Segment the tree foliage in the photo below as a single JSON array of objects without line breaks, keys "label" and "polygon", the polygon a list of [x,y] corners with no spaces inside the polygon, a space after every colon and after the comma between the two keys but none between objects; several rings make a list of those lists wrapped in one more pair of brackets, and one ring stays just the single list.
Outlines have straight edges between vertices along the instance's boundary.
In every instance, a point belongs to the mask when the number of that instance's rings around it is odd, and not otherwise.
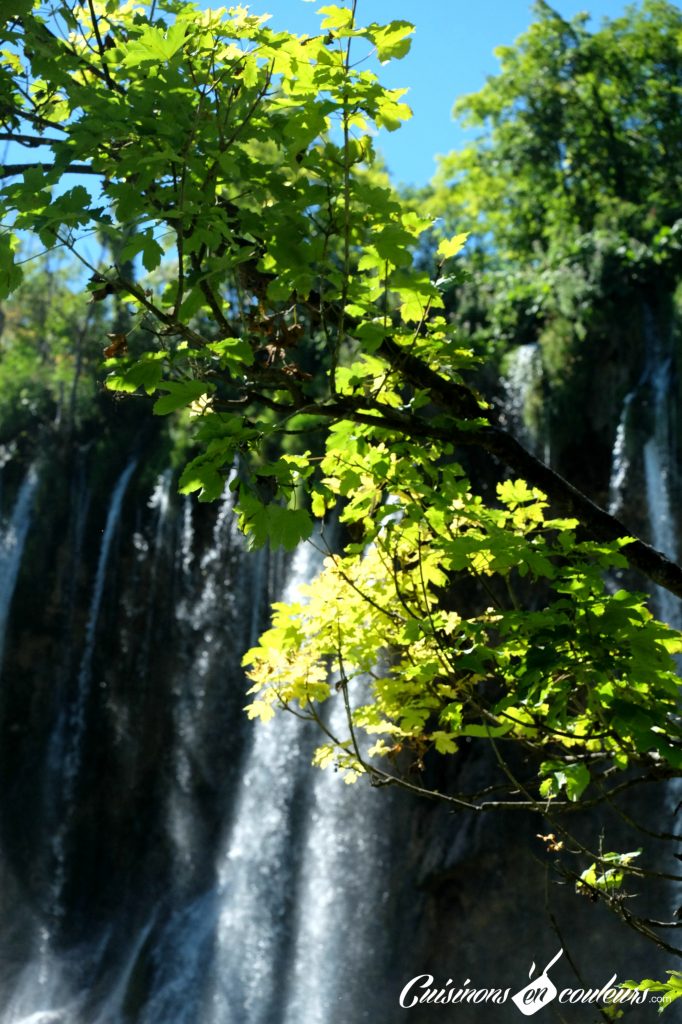
[{"label": "tree foliage", "polygon": [[431,202],[434,210],[452,224],[466,223],[477,236],[478,266],[486,270],[486,285],[478,272],[476,286],[494,293],[487,312],[489,338],[518,343],[549,319],[567,317],[582,338],[595,328],[595,297],[614,296],[619,303],[629,294],[647,289],[654,304],[662,291],[674,289],[682,266],[682,102],[682,57],[679,41],[682,30],[682,11],[667,0],[648,0],[590,32],[585,14],[567,22],[544,0],[536,0],[534,25],[513,45],[496,50],[501,69],[480,91],[457,100],[454,115],[477,134],[475,140],[464,148],[441,159]]},{"label": "tree foliage", "polygon": [[[629,562],[680,595],[682,573],[527,452],[503,430],[471,382],[477,361],[461,332],[443,313],[443,289],[459,278],[458,254],[467,240],[460,221],[440,243],[428,268],[414,256],[434,222],[402,200],[373,161],[376,129],[396,130],[410,114],[401,90],[386,90],[362,59],[370,52],[382,64],[408,51],[411,26],[401,21],[362,25],[351,6],[323,6],[319,36],[275,32],[244,7],[205,12],[182,0],[162,0],[150,7],[89,0],[87,4],[28,8],[9,20],[0,83],[3,136],[33,156],[4,168],[3,293],[17,286],[22,270],[11,258],[25,232],[72,251],[88,269],[90,303],[116,296],[130,318],[108,350],[108,386],[114,391],[153,395],[156,416],[185,410],[192,422],[194,454],[180,477],[180,490],[207,502],[220,496],[232,466],[239,522],[254,546],[269,542],[291,548],[314,533],[323,546],[332,511],[338,515],[347,543],[329,546],[324,569],[299,602],[275,606],[273,624],[246,658],[255,690],[249,713],[267,718],[280,706],[315,719],[328,736],[316,760],[339,763],[350,779],[361,775],[435,795],[419,778],[426,758],[456,754],[463,741],[490,748],[499,767],[496,792],[435,794],[476,811],[500,806],[568,811],[613,797],[639,780],[666,779],[682,769],[682,742],[674,655],[682,650],[681,636],[652,617],[643,594],[608,590],[604,574]],[[633,180],[624,202],[640,216],[644,166],[633,159],[637,146],[656,151],[650,109],[668,111],[668,94],[652,83],[625,120],[615,84],[600,83],[588,66],[576,91],[567,70],[574,55],[595,48],[579,22],[569,28],[543,7],[544,19],[522,51],[507,51],[504,90],[490,86],[471,106],[497,124],[493,147],[466,156],[467,212],[484,189],[491,198],[484,230],[495,231],[497,260],[522,247],[549,251],[569,223],[583,230],[608,203],[592,188],[595,162]],[[604,117],[575,139],[575,152],[555,154],[555,119],[571,117],[587,101],[603,106]],[[119,258],[108,266],[95,265],[87,247],[87,233],[103,230],[120,240]],[[464,468],[473,450],[488,459],[497,489],[473,486]],[[331,734],[321,704],[342,700],[348,713],[345,735]],[[557,66],[523,93],[539,53]],[[660,164],[660,204],[678,167]],[[645,8],[656,22],[670,18],[669,4],[651,3]],[[580,849],[601,871],[604,856]],[[523,604],[531,583],[536,604]]]},{"label": "tree foliage", "polygon": [[97,374],[101,363],[102,339],[111,325],[106,323],[102,306],[84,304],[82,295],[72,288],[73,269],[69,261],[52,256],[50,260],[33,260],[21,286],[4,307],[0,319],[0,444],[14,450],[18,446],[33,448],[39,437],[56,428],[67,433],[78,428],[87,420],[95,420],[98,397]]},{"label": "tree foliage", "polygon": [[458,99],[454,112],[465,124],[484,131],[483,137],[442,161],[441,173],[458,191],[470,220],[479,218],[494,239],[502,259],[543,251],[599,228],[617,228],[661,246],[660,230],[672,227],[679,218],[682,183],[680,172],[682,136],[682,60],[679,47],[682,12],[666,0],[649,0],[590,33],[585,14],[567,22],[543,0],[537,0],[533,25],[516,45],[497,49],[501,70],[478,92]]}]

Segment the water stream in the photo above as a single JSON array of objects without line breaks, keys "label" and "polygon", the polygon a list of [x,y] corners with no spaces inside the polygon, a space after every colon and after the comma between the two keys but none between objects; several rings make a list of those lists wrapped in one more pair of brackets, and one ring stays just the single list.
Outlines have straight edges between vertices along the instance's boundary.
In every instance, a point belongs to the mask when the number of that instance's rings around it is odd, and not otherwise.
[{"label": "water stream", "polygon": [[[644,367],[639,383],[625,397],[614,443],[609,491],[609,512],[620,516],[633,499],[638,460],[645,503],[644,518],[649,530],[651,544],[675,562],[678,557],[678,527],[674,515],[674,493],[677,486],[676,473],[676,443],[671,411],[673,407],[672,395],[673,379],[671,347],[669,341],[661,335],[651,311],[646,308],[643,320],[644,337],[646,342]],[[682,627],[682,602],[663,587],[654,586],[652,593],[656,614],[664,621],[678,629]]]},{"label": "water stream", "polygon": [[[319,736],[293,716],[281,715],[272,723],[248,723],[240,709],[246,701],[241,655],[258,637],[270,599],[278,594],[286,601],[318,570],[322,556],[311,543],[300,546],[288,567],[265,551],[247,552],[232,515],[233,497],[228,484],[209,531],[188,502],[174,503],[170,473],[160,475],[135,530],[121,529],[123,509],[137,463],[130,462],[114,483],[106,509],[78,655],[72,658],[72,676],[62,688],[62,705],[47,739],[50,874],[40,891],[43,910],[30,915],[24,940],[31,952],[18,971],[2,970],[0,1024],[301,1024],[324,1024],[340,1015],[359,1022],[373,1019],[367,979],[381,977],[384,965],[381,910],[389,852],[388,799],[366,787],[347,787],[339,774],[311,769],[310,760]],[[99,744],[128,747],[140,724],[134,705],[148,686],[164,688],[154,699],[165,720],[167,764],[147,766],[141,737],[122,764],[164,774],[159,824],[162,834],[144,846],[150,858],[165,850],[164,884],[138,896],[139,906],[131,914],[122,893],[121,914],[91,927],[86,944],[64,940],[76,923],[70,905],[78,891],[80,816],[97,794],[89,795],[93,736],[107,724]],[[21,488],[5,533],[9,570],[4,579],[7,609],[19,570],[37,476],[33,469]],[[115,677],[103,655],[111,630],[122,632],[118,647],[140,671],[129,697],[115,691]],[[81,489],[73,488],[72,540],[81,552],[88,507]],[[44,666],[61,687],[59,666]],[[349,972],[344,978],[337,967],[342,957]],[[83,861],[85,878],[94,867]]]},{"label": "water stream", "polygon": [[29,468],[19,490],[10,516],[7,522],[0,525],[0,669],[2,668],[5,639],[7,629],[8,617],[20,567],[25,544],[32,517],[33,504],[40,477],[34,463]]},{"label": "water stream", "polygon": [[102,538],[85,634],[85,640],[77,680],[76,696],[68,712],[63,748],[64,799],[67,805],[72,801],[75,780],[79,771],[82,753],[82,741],[86,723],[85,718],[86,708],[92,677],[92,663],[100,617],[100,612],[109,564],[112,543],[119,523],[123,499],[131,477],[136,467],[136,460],[132,460],[124,470],[117,481],[112,493]]}]

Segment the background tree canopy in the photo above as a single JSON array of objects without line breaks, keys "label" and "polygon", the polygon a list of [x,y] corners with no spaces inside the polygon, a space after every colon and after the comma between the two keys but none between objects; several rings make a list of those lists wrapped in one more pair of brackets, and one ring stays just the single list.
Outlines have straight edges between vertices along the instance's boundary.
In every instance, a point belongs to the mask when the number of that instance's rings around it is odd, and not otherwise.
[{"label": "background tree canopy", "polygon": [[[491,381],[509,344],[539,339],[552,390],[549,415],[566,424],[565,380],[592,367],[584,338],[608,335],[611,312],[619,302],[668,323],[680,272],[681,13],[665,0],[651,0],[593,34],[539,2],[536,22],[515,47],[501,51],[501,74],[456,107],[483,131],[471,148],[445,160],[429,194],[400,196],[374,158],[375,129],[397,130],[410,113],[400,90],[386,90],[362,60],[370,52],[382,64],[407,54],[412,27],[404,21],[364,24],[354,6],[323,6],[318,37],[275,32],[244,7],[214,12],[177,0],[142,5],[90,2],[30,7],[7,19],[0,82],[1,135],[22,155],[3,169],[0,293],[4,299],[20,285],[27,237],[70,251],[83,269],[82,290],[68,297],[94,328],[111,299],[117,310],[104,343],[109,390],[154,397],[154,415],[182,414],[191,437],[179,489],[206,502],[219,498],[230,476],[241,527],[255,547],[268,542],[291,549],[310,536],[328,552],[324,567],[301,601],[274,606],[272,625],[246,659],[254,686],[249,714],[268,718],[280,707],[316,720],[327,737],[315,759],[380,784],[393,783],[472,811],[541,808],[568,842],[566,813],[614,799],[636,784],[680,775],[682,736],[675,655],[682,653],[682,636],[652,616],[645,593],[611,584],[613,571],[631,567],[680,597],[682,571],[516,441],[495,404]],[[632,853],[605,851],[572,838],[572,878],[624,914],[619,892],[626,876],[647,877]],[[434,759],[473,743],[488,747],[497,766],[496,784],[477,793],[456,792],[424,777]],[[345,733],[332,733],[322,706],[329,698],[345,702]],[[580,440],[580,428],[567,437],[556,428],[559,467]],[[97,262],[87,241],[95,233],[110,240],[109,263]],[[12,333],[11,360],[21,360],[24,347],[18,328]],[[650,925],[629,915],[636,927],[656,937]]]}]

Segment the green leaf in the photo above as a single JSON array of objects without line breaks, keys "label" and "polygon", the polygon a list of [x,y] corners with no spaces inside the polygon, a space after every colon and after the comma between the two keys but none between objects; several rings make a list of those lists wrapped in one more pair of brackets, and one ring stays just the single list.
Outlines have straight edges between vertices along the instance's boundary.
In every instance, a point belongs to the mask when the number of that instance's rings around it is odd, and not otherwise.
[{"label": "green leaf", "polygon": [[373,239],[374,247],[381,261],[388,261],[396,267],[410,266],[412,262],[412,252],[413,236],[402,225],[389,223],[381,226],[375,234]]},{"label": "green leaf", "polygon": [[352,24],[353,18],[353,13],[351,7],[342,7],[334,5],[328,5],[318,9],[317,13],[325,16],[321,24],[321,28],[333,31],[349,28]]},{"label": "green leaf", "polygon": [[576,764],[565,769],[565,781],[567,796],[573,802],[578,801],[589,784],[591,780],[590,772],[584,764]]},{"label": "green leaf", "polygon": [[231,460],[232,451],[226,447],[222,458],[213,459],[202,456],[195,459],[186,466],[180,478],[178,491],[182,494],[189,494],[199,490],[199,502],[211,502],[220,498],[225,488],[225,476],[219,471],[221,467]]},{"label": "green leaf", "polygon": [[212,393],[215,389],[215,385],[199,380],[189,380],[177,382],[165,381],[159,389],[167,392],[167,394],[157,399],[153,407],[153,414],[158,415],[166,415],[183,407],[189,406],[203,396]]},{"label": "green leaf", "polygon": [[384,26],[374,24],[368,27],[367,34],[376,46],[378,59],[382,64],[392,59],[401,59],[409,52],[411,45],[411,39],[409,38],[414,31],[414,25],[407,21],[401,20],[395,20]]},{"label": "green leaf", "polygon": [[421,294],[415,293],[405,299],[400,306],[400,311],[401,319],[406,323],[419,323],[422,319],[426,309],[426,305]]},{"label": "green leaf", "polygon": [[30,13],[33,7],[33,0],[12,0],[11,6],[8,4],[7,8],[0,13],[0,24],[3,24],[18,17],[26,16]]},{"label": "green leaf", "polygon": [[185,41],[187,26],[177,21],[166,33],[160,28],[153,26],[148,26],[134,39],[126,46],[123,65],[128,68],[133,68],[144,63],[167,63],[181,49]]},{"label": "green leaf", "polygon": [[18,244],[15,236],[8,232],[0,235],[0,300],[4,299],[19,286],[23,277],[22,269],[14,262],[14,252]]},{"label": "green leaf", "polygon": [[577,802],[591,781],[591,777],[589,771],[584,764],[565,764],[558,762],[543,762],[540,767],[541,774],[550,776],[541,783],[539,790],[542,797],[549,798],[556,797],[563,788],[569,801]]},{"label": "green leaf", "polygon": [[212,342],[207,345],[207,349],[219,357],[221,366],[228,367],[234,371],[243,371],[244,367],[252,365],[254,361],[254,352],[252,347],[246,339],[235,337],[231,337],[216,342]]},{"label": "green leaf", "polygon": [[469,236],[469,232],[465,232],[456,235],[449,239],[444,239],[439,243],[437,251],[439,255],[446,259],[452,258],[460,252],[464,247]]},{"label": "green leaf", "polygon": [[500,498],[510,509],[514,509],[520,504],[526,503],[535,499],[540,499],[544,497],[539,491],[530,488],[524,479],[518,479],[514,481],[508,480],[501,483],[497,484],[497,493]]},{"label": "green leaf", "polygon": [[152,228],[140,234],[134,235],[123,248],[121,257],[123,261],[133,259],[138,253],[142,251],[142,261],[147,271],[151,272],[160,264],[164,251],[160,244],[154,239]]},{"label": "green leaf", "polygon": [[407,104],[398,102],[397,97],[407,90],[393,90],[392,93],[386,93],[378,98],[375,119],[378,126],[385,128],[390,132],[398,130],[403,122],[411,118],[412,114],[411,108]]},{"label": "green leaf", "polygon": [[146,353],[138,360],[122,372],[118,371],[110,374],[105,381],[106,386],[109,390],[127,393],[133,393],[140,387],[144,388],[147,394],[152,394],[156,389],[162,378],[166,354],[161,352]]},{"label": "green leaf", "polygon": [[305,510],[285,508],[275,502],[263,504],[253,493],[241,488],[239,504],[239,513],[242,527],[250,538],[254,547],[261,547],[268,541],[275,547],[283,547],[287,550],[293,550],[301,541],[309,538],[312,534],[313,524],[311,517]]},{"label": "green leaf", "polygon": [[442,754],[452,754],[457,752],[458,747],[454,737],[452,735],[441,730],[432,732],[431,737],[435,744],[436,750]]}]

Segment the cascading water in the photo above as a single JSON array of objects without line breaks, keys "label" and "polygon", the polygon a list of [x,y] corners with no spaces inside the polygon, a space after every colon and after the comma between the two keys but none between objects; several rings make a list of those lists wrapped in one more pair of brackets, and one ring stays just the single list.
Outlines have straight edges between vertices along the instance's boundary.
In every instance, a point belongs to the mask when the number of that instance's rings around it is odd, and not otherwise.
[{"label": "cascading water", "polygon": [[[390,830],[386,817],[391,800],[365,786],[346,787],[340,775],[311,768],[309,759],[320,737],[315,729],[286,714],[271,723],[249,723],[241,710],[246,702],[241,656],[256,640],[272,597],[288,599],[316,572],[322,557],[312,544],[302,545],[289,565],[263,551],[247,552],[235,525],[229,482],[210,529],[205,510],[172,500],[170,474],[161,474],[130,528],[121,524],[136,464],[130,462],[113,485],[90,582],[74,557],[94,548],[82,541],[91,504],[87,487],[72,487],[68,537],[60,558],[73,569],[72,591],[87,595],[80,648],[70,657],[73,672],[64,680],[60,662],[51,667],[60,706],[45,743],[45,852],[35,858],[41,874],[32,910],[20,913],[22,957],[0,973],[1,1024],[321,1024],[340,1015],[358,1021],[374,1019],[368,984],[378,995],[387,945],[380,938]],[[138,827],[125,809],[129,799],[149,807],[159,819],[142,821],[141,860],[116,881],[100,874],[84,846],[83,815],[114,812]],[[83,926],[73,907],[91,876],[99,900],[104,887],[123,886],[104,916],[86,911]],[[146,699],[164,735],[157,764],[149,761],[150,724],[138,717]],[[36,480],[32,473],[16,501],[16,519],[28,530],[25,513]],[[92,759],[101,749],[122,750],[119,768],[110,759],[93,774]],[[103,804],[98,792],[114,770],[116,803]],[[131,687],[121,688],[126,662],[136,668]],[[160,884],[154,885],[154,862],[160,858]],[[122,677],[106,650],[118,652]],[[146,885],[135,880],[151,864]],[[141,786],[157,787],[147,799]]]},{"label": "cascading water", "polygon": [[121,474],[113,490],[102,538],[77,681],[75,697],[64,708],[61,720],[58,724],[51,749],[52,771],[62,778],[58,811],[61,819],[54,832],[53,848],[57,866],[56,876],[54,880],[55,894],[54,908],[56,913],[62,914],[61,895],[64,879],[66,851],[65,846],[71,820],[75,811],[74,804],[75,789],[81,763],[83,739],[86,726],[86,709],[91,683],[93,657],[112,543],[119,523],[123,498],[138,461],[133,459]]},{"label": "cascading water", "polygon": [[[243,553],[241,544],[234,533],[233,500],[229,478],[213,526],[211,542],[204,554],[196,560],[193,549],[194,539],[191,504],[185,503],[181,531],[180,556],[183,585],[173,613],[180,638],[183,656],[174,678],[173,697],[175,737],[174,779],[168,793],[168,824],[174,848],[177,873],[191,872],[195,863],[197,835],[194,830],[193,781],[196,765],[202,760],[203,720],[207,712],[206,701],[216,663],[223,663],[230,672],[236,668],[223,648],[223,640],[241,627],[242,610],[237,607],[232,577],[237,575]],[[199,579],[194,581],[191,571],[193,562],[197,565]],[[258,597],[251,592],[252,605],[258,607]]]},{"label": "cascading water", "polygon": [[173,477],[171,470],[166,470],[158,478],[147,506],[156,514],[156,523],[152,537],[151,545],[139,533],[134,536],[133,541],[138,552],[139,561],[143,565],[150,559],[149,578],[144,597],[145,610],[144,617],[144,634],[139,657],[140,670],[145,676],[148,670],[155,604],[157,599],[160,566],[163,560],[168,557],[167,546],[169,542],[168,527],[172,481]]},{"label": "cascading water", "polygon": [[[266,1024],[275,1018],[276,1008],[282,1001],[282,984],[286,975],[280,962],[291,942],[291,896],[295,881],[291,852],[295,838],[292,827],[298,801],[302,799],[300,788],[301,763],[305,764],[304,736],[299,722],[291,715],[276,723],[256,722],[236,798],[234,821],[217,865],[219,913],[215,943],[215,962],[206,1014],[207,1024],[244,1020],[254,1024]],[[310,544],[301,546],[293,562],[283,600],[292,600],[299,585],[310,579],[318,565],[315,548]]]},{"label": "cascading water", "polygon": [[[674,521],[672,496],[675,483],[675,445],[670,412],[671,408],[672,362],[670,355],[663,347],[650,315],[645,321],[647,336],[651,343],[651,361],[648,374],[653,416],[653,428],[643,447],[644,474],[652,544],[674,561],[678,560],[678,531]],[[654,607],[657,615],[675,629],[682,629],[682,606],[679,599],[663,588],[656,586],[653,592]],[[682,779],[671,780],[667,801],[673,826],[669,831],[682,832],[679,824],[682,801]],[[676,914],[680,904],[676,886],[671,893],[671,913]],[[682,659],[677,657],[678,672],[682,671]]]},{"label": "cascading water", "polygon": [[76,695],[68,714],[68,722],[63,750],[64,801],[69,804],[73,794],[73,786],[80,766],[82,739],[85,726],[86,704],[91,682],[93,656],[97,635],[102,599],[107,576],[111,547],[120,518],[122,502],[131,477],[138,460],[133,460],[125,468],[118,480],[112,494],[101,544],[88,619],[86,625],[84,646],[78,674]]},{"label": "cascading water", "polygon": [[[643,453],[647,500],[653,545],[675,562],[678,555],[677,531],[673,519],[671,497],[674,471],[673,440],[670,419],[671,359],[662,350],[659,342],[654,346],[650,385],[652,395],[654,427],[644,446]],[[655,593],[657,611],[661,618],[675,628],[682,628],[682,617],[679,599],[663,588],[657,587]]]},{"label": "cascading water", "polygon": [[630,421],[632,408],[637,393],[635,389],[626,395],[616,431],[612,455],[611,471],[609,485],[609,498],[608,511],[615,516],[621,515],[625,504],[627,486],[631,464],[631,458],[628,442],[631,431]]},{"label": "cascading water", "polygon": [[[632,476],[639,461],[646,506],[643,510],[645,523],[649,530],[651,544],[674,561],[678,558],[677,526],[673,516],[673,492],[675,485],[675,443],[671,417],[672,401],[672,356],[657,327],[651,310],[645,309],[644,316],[645,363],[641,379],[636,387],[626,395],[615,436],[609,492],[609,512],[618,516],[631,500]],[[667,590],[654,586],[653,599],[657,616],[675,628],[682,627],[682,610],[679,600]]]},{"label": "cascading water", "polygon": [[508,353],[505,360],[505,370],[502,381],[504,403],[501,419],[512,431],[518,439],[536,454],[540,454],[549,465],[550,457],[548,438],[544,438],[544,450],[537,452],[540,440],[537,429],[530,427],[528,404],[530,395],[539,388],[542,378],[542,360],[539,346],[536,342],[517,346]]},{"label": "cascading water", "polygon": [[[375,1021],[392,997],[384,989],[387,968],[382,912],[391,895],[386,874],[392,855],[388,818],[391,808],[388,793],[372,789],[363,781],[353,786],[344,785],[336,774],[327,769],[315,779],[311,796],[297,903],[299,910],[288,978],[288,990],[283,1024],[326,1024],[354,1010],[354,1021]],[[346,710],[340,693],[336,693],[329,725],[333,734],[342,735],[347,731]],[[374,1003],[367,992],[374,993]]]},{"label": "cascading water", "polygon": [[8,617],[20,567],[25,543],[31,521],[31,516],[34,499],[39,480],[39,475],[35,463],[29,469],[21,485],[11,514],[8,521],[0,527],[0,670],[2,669],[3,657]]},{"label": "cascading water", "polygon": [[[675,562],[679,558],[678,528],[673,515],[673,496],[677,483],[675,476],[675,439],[671,413],[673,376],[670,346],[666,346],[650,309],[645,309],[644,316],[645,363],[641,379],[636,387],[626,395],[615,438],[610,485],[609,512],[619,516],[632,500],[633,476],[639,471],[645,502],[643,512],[652,545]],[[679,599],[662,587],[653,586],[652,593],[653,610],[660,619],[676,629],[682,629],[682,607]],[[671,817],[664,827],[664,831],[680,833],[679,811],[682,800],[682,780],[674,779],[669,782],[664,811]],[[671,894],[671,916],[677,912],[679,904],[678,886],[673,886]],[[677,657],[678,671],[682,670],[682,661]]]},{"label": "cascading water", "polygon": [[[389,834],[376,810],[381,798],[370,790],[350,792],[339,776],[314,772],[308,763],[318,736],[292,715],[271,723],[254,722],[241,768],[223,841],[216,852],[214,886],[173,915],[159,942],[153,991],[142,1016],[143,1024],[239,1024],[320,1023],[354,1012],[359,1022],[372,1010],[361,1008],[351,980],[353,973],[366,988],[368,973],[378,973],[382,944],[376,940],[381,924],[380,904],[370,915],[363,911],[376,897]],[[301,545],[290,567],[282,599],[292,600],[300,584],[309,580],[320,564],[320,555],[312,544]],[[211,566],[226,542],[220,531],[225,509],[218,515],[211,554],[204,563]],[[252,587],[263,577],[262,553],[248,559]],[[185,837],[190,826],[186,819],[179,838],[186,867]],[[344,981],[337,966],[342,952],[350,975]]]},{"label": "cascading water", "polygon": [[[58,723],[50,742],[47,759],[49,779],[50,804],[48,820],[53,830],[49,843],[54,859],[54,868],[46,897],[49,918],[57,922],[65,913],[62,899],[67,867],[67,837],[75,810],[74,804],[75,790],[81,762],[83,737],[86,729],[86,704],[91,681],[92,662],[112,543],[120,520],[122,502],[136,463],[134,459],[128,464],[115,485],[111,498],[101,543],[74,697],[70,702],[66,700]],[[78,997],[73,995],[62,964],[51,948],[53,937],[49,920],[40,923],[35,936],[33,959],[22,974],[11,1000],[6,1005],[2,1018],[3,1024],[66,1020],[75,1013]],[[24,534],[28,527],[27,495],[20,493],[16,508],[22,507]],[[40,1005],[70,1003],[66,1017],[63,1010],[34,1009]],[[59,778],[58,791],[54,785]]]}]

